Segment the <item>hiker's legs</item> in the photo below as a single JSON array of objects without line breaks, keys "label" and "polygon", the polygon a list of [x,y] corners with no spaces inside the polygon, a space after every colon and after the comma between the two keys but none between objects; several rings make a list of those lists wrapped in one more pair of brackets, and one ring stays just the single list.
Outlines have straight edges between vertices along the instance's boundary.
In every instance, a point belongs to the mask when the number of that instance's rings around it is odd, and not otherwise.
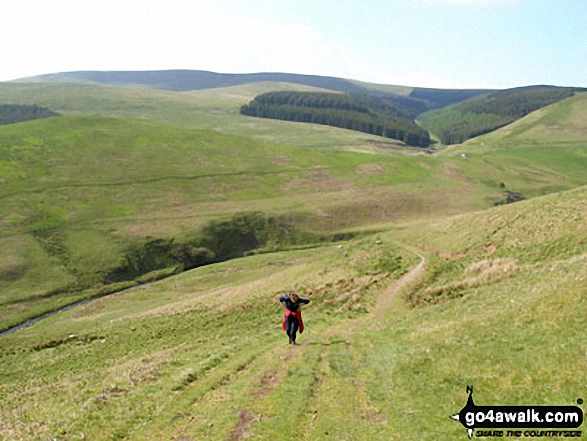
[{"label": "hiker's legs", "polygon": [[286,319],[286,332],[289,338],[289,343],[292,343],[292,337],[293,323],[293,319],[295,319],[291,316],[288,316]]},{"label": "hiker's legs", "polygon": [[286,329],[287,333],[290,338],[290,343],[294,343],[296,339],[296,334],[298,330],[298,326],[299,326],[297,318],[291,315],[287,317]]}]

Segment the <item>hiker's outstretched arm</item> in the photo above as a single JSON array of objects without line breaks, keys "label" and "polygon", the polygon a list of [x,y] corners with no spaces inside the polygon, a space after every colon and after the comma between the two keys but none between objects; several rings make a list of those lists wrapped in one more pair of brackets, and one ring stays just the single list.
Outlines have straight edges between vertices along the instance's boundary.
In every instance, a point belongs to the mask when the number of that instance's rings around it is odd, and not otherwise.
[{"label": "hiker's outstretched arm", "polygon": [[287,310],[286,301],[285,303],[286,298],[284,297],[280,297],[279,300],[283,307]]}]

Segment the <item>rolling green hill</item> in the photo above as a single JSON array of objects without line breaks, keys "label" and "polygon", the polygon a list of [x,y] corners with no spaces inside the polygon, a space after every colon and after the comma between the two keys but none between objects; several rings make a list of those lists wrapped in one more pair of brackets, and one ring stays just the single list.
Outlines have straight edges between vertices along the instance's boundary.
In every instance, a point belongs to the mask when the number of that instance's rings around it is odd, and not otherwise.
[{"label": "rolling green hill", "polygon": [[[240,107],[264,92],[325,92],[309,85],[263,82],[182,92],[89,84],[29,82],[0,84],[0,103],[44,106],[63,116],[0,126],[0,330],[82,299],[95,299],[0,338],[0,434],[7,439],[287,439],[304,439],[412,440],[465,439],[464,428],[447,417],[465,406],[465,385],[474,384],[476,403],[511,405],[573,405],[585,395],[585,309],[587,181],[587,94],[580,93],[533,112],[503,128],[433,154],[406,148],[401,142],[322,125],[248,118],[239,113]],[[304,311],[306,329],[297,346],[289,346],[281,330],[282,308],[275,298],[293,289],[312,301]],[[528,200],[495,207],[515,192]],[[405,96],[416,90],[372,86]]]},{"label": "rolling green hill", "polygon": [[113,87],[68,83],[0,83],[0,102],[15,104],[29,104],[34,102],[66,115],[100,115],[112,117],[121,117],[159,121],[170,125],[203,129],[211,129],[224,133],[258,138],[301,147],[347,149],[373,151],[373,146],[398,147],[398,142],[358,133],[354,133],[324,126],[305,127],[298,124],[270,120],[253,122],[239,113],[240,107],[261,93],[273,91],[323,91],[323,90],[287,83],[255,83],[232,87],[188,92],[174,92],[132,88]]},{"label": "rolling green hill", "polygon": [[389,97],[422,107],[422,111],[449,105],[489,91],[485,90],[450,90],[384,85],[363,82],[334,77],[281,73],[228,74],[194,70],[166,70],[162,71],[86,71],[55,73],[16,80],[22,82],[33,82],[82,83],[122,86],[138,86],[161,90],[176,91],[185,91],[236,86],[260,82],[275,82],[295,84],[345,93],[374,94],[378,96]]}]

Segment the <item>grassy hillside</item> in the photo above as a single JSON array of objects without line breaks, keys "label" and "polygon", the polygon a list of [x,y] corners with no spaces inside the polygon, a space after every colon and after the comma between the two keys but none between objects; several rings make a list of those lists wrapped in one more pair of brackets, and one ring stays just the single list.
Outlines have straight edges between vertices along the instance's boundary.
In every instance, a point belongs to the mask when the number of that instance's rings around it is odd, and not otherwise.
[{"label": "grassy hillside", "polygon": [[[587,93],[578,93],[573,97],[534,112],[510,125],[495,132],[468,141],[461,145],[453,146],[442,152],[441,156],[456,158],[467,154],[467,158],[461,158],[461,166],[470,173],[474,173],[473,169],[495,183],[502,182],[509,188],[515,188],[532,196],[538,194],[529,188],[523,189],[528,184],[542,182],[542,192],[561,191],[566,183],[574,182],[574,185],[581,185],[580,170],[584,169],[587,152],[587,128],[581,115],[587,108]],[[510,181],[500,180],[504,167],[518,175],[513,174]]]},{"label": "grassy hillside", "polygon": [[[226,220],[241,212],[259,212],[282,219],[288,227],[318,237],[349,229],[398,220],[432,215],[437,212],[462,211],[478,204],[473,190],[466,199],[456,194],[438,202],[438,192],[444,193],[454,184],[448,183],[425,195],[418,195],[418,188],[442,182],[444,168],[437,169],[431,158],[398,154],[365,155],[359,153],[296,148],[208,131],[185,129],[144,121],[98,117],[64,117],[0,127],[0,201],[2,208],[0,239],[2,243],[2,328],[90,294],[85,290],[101,286],[131,247],[140,246],[153,238],[193,241],[213,220]],[[173,266],[173,260],[164,259],[157,269]],[[455,202],[446,207],[446,200]]]},{"label": "grassy hillside", "polygon": [[476,142],[471,141],[470,145],[475,145],[480,143],[493,144],[507,144],[516,143],[528,145],[544,146],[553,145],[560,146],[567,145],[584,145],[587,141],[587,123],[583,116],[587,110],[587,93],[583,92],[565,100],[536,111],[504,128],[491,134],[482,137]]},{"label": "grassy hillside", "polygon": [[[465,385],[474,384],[477,403],[518,405],[527,404],[572,405],[587,393],[584,360],[585,287],[587,248],[584,218],[587,189],[580,189],[482,212],[394,230],[380,236],[347,243],[344,250],[331,246],[316,249],[250,257],[199,269],[70,311],[0,340],[0,389],[6,398],[0,407],[2,433],[10,438],[35,437],[110,439],[299,439],[463,439],[466,435],[462,426],[447,417],[466,404]],[[311,300],[304,313],[307,328],[296,347],[288,346],[280,327],[282,310],[274,298],[292,287]],[[423,260],[425,271],[410,273]],[[410,280],[401,290],[394,280]]]},{"label": "grassy hillside", "polygon": [[[186,93],[165,92],[72,85],[10,85],[0,85],[4,99],[26,101],[33,93],[36,99],[70,116],[0,127],[0,185],[2,260],[3,328],[84,297],[95,295],[111,273],[134,260],[138,250],[155,240],[176,241],[163,249],[175,250],[177,245],[201,248],[199,237],[212,220],[228,221],[238,212],[259,212],[311,242],[351,230],[380,228],[387,225],[487,208],[505,199],[505,190],[531,197],[587,184],[585,173],[587,158],[582,143],[549,149],[533,146],[478,147],[478,151],[463,159],[455,149],[438,156],[416,155],[373,143],[370,137],[343,130],[272,121],[249,122],[237,112],[243,97],[256,95],[262,87],[279,87],[272,84]],[[158,251],[145,257],[150,263],[134,274],[164,270],[158,277],[184,267],[185,259],[167,258]],[[176,126],[221,127],[223,132],[182,128]],[[93,112],[119,118],[70,115]],[[140,117],[142,121],[122,119],[122,115]],[[176,124],[149,123],[148,118]],[[576,120],[574,106],[568,118]]]},{"label": "grassy hillside", "polygon": [[223,133],[253,137],[301,147],[328,148],[368,151],[372,151],[378,146],[385,148],[395,148],[402,144],[394,140],[383,140],[379,137],[323,126],[301,126],[295,123],[269,120],[253,121],[239,113],[240,107],[261,93],[279,90],[304,91],[317,91],[321,90],[292,84],[278,83],[254,83],[235,87],[187,92],[172,92],[132,88],[110,87],[78,84],[14,83],[0,83],[0,103],[25,104],[36,103],[64,114],[75,115],[85,114],[153,120],[176,126],[216,130]]},{"label": "grassy hillside", "polygon": [[561,88],[542,86],[532,86],[534,87],[517,88],[494,92],[472,98],[444,108],[425,113],[419,116],[419,121],[423,127],[433,133],[445,144],[457,144],[478,136],[494,131],[515,121],[534,111],[570,97],[577,91],[584,91],[584,89]]}]

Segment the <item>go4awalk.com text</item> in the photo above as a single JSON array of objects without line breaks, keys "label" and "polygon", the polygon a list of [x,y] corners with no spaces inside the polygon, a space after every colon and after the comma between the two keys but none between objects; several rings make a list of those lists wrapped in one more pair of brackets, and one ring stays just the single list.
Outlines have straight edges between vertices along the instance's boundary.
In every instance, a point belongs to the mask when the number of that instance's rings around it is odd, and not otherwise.
[{"label": "go4awalk.com text", "polygon": [[[576,406],[477,406],[473,401],[473,388],[468,385],[467,390],[469,394],[467,403],[460,412],[451,416],[451,418],[461,423],[467,431],[470,440],[474,435],[479,438],[486,437],[548,438],[576,438],[581,437],[582,431],[577,429],[583,424],[583,410]],[[576,402],[581,405],[584,401],[580,399]]]}]

